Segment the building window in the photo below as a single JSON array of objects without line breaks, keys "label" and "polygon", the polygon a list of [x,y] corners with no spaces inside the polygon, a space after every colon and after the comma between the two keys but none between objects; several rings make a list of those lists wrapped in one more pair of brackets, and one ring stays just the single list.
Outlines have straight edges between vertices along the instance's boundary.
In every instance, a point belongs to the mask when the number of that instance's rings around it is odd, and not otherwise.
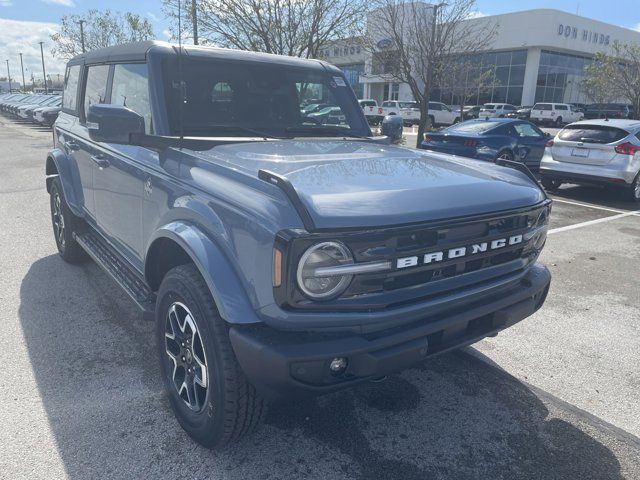
[{"label": "building window", "polygon": [[590,58],[542,50],[536,85],[535,102],[583,103],[593,102],[580,90],[580,84],[585,77],[585,68],[589,66],[592,60]]},{"label": "building window", "polygon": [[398,100],[399,98],[399,84],[397,83],[392,83],[391,86],[390,100]]},{"label": "building window", "polygon": [[[459,62],[464,65],[469,65],[455,78],[449,79],[440,87],[436,87],[432,93],[432,99],[450,105],[459,105],[463,103],[470,105],[480,105],[493,102],[521,104],[527,54],[527,50],[514,50],[510,51],[488,52],[480,54],[472,54],[453,58],[451,62]],[[481,85],[478,79],[482,75],[489,77]]]}]

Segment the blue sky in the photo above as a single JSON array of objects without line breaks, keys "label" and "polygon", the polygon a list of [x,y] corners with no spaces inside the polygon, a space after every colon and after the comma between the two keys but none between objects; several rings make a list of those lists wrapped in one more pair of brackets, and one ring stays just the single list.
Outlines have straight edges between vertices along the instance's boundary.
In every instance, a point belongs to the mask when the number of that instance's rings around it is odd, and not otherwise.
[{"label": "blue sky", "polygon": [[[5,75],[4,60],[8,57],[13,68],[12,77],[17,75],[19,67],[19,58],[16,52],[23,51],[27,70],[37,74],[41,71],[38,40],[45,41],[45,53],[49,71],[57,73],[62,71],[63,62],[49,56],[50,47],[49,35],[55,31],[56,25],[62,15],[82,12],[93,8],[100,9],[108,8],[118,11],[131,11],[146,16],[152,24],[158,38],[165,39],[168,26],[161,9],[162,0],[0,0],[0,75]],[[514,1],[496,0],[476,0],[478,13],[489,15],[536,8],[554,8],[596,19],[613,24],[640,30],[640,0],[518,0]]]}]

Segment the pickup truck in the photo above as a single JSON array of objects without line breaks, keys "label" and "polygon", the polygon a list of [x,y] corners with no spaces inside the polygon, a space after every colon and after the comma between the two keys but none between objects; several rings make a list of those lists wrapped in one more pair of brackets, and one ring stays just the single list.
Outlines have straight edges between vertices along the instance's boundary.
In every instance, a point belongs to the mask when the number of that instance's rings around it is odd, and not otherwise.
[{"label": "pickup truck", "polygon": [[[531,315],[543,305],[550,285],[550,272],[537,261],[546,239],[551,201],[526,169],[512,161],[489,163],[392,145],[386,137],[374,137],[343,72],[326,62],[234,50],[173,45],[154,41],[98,49],[72,58],[66,68],[62,109],[54,126],[54,148],[47,154],[45,170],[54,236],[60,257],[71,264],[93,259],[154,324],[162,379],[172,409],[184,431],[205,447],[222,447],[255,429],[264,415],[267,400],[333,392],[409,368],[438,354],[492,336]],[[301,114],[301,107],[311,98],[339,107],[344,119],[328,126]]]},{"label": "pickup truck", "polygon": [[[419,123],[420,117],[420,110],[418,102],[398,101],[385,101],[378,109],[376,120],[379,121],[387,115],[400,115],[403,119],[403,123],[407,126],[411,126]],[[431,122],[432,126],[444,126],[451,125],[460,121],[459,114],[453,111],[445,104],[438,102],[429,102],[429,109],[428,113],[431,118]]]}]

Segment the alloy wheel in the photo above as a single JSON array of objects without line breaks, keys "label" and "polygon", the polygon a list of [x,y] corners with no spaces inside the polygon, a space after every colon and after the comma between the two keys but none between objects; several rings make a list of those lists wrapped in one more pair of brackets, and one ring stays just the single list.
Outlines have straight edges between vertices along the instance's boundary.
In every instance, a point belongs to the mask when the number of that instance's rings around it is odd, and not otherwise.
[{"label": "alloy wheel", "polygon": [[169,361],[172,383],[178,395],[192,411],[198,412],[203,409],[206,401],[209,383],[207,360],[203,342],[193,316],[188,308],[180,302],[175,302],[169,307],[165,321],[165,351]]},{"label": "alloy wheel", "polygon": [[64,215],[62,209],[62,202],[60,194],[56,191],[54,195],[53,208],[52,217],[53,215],[53,221],[56,238],[60,246],[64,249],[65,245],[65,224]]}]

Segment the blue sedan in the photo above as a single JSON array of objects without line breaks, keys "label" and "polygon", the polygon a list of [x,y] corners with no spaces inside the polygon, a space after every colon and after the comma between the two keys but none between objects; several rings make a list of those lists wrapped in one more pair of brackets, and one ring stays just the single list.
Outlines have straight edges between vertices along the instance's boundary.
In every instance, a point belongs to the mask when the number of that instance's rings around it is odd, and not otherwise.
[{"label": "blue sedan", "polygon": [[494,162],[498,158],[523,162],[531,171],[537,171],[549,137],[537,127],[528,121],[506,118],[492,118],[467,121],[450,126],[436,133],[427,133],[420,148],[434,151]]}]

